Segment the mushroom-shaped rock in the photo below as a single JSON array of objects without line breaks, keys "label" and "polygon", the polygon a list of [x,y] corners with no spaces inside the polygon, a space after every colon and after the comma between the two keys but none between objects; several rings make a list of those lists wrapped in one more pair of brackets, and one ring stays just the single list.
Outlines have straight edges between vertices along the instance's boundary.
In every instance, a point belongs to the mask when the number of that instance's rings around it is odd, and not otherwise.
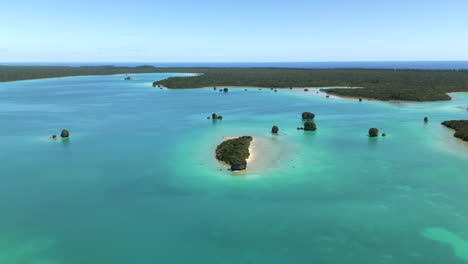
[{"label": "mushroom-shaped rock", "polygon": [[230,90],[228,88],[224,88],[223,91],[224,92],[228,92]]},{"label": "mushroom-shaped rock", "polygon": [[60,136],[63,138],[68,138],[70,134],[69,131],[64,129],[64,131],[63,129]]},{"label": "mushroom-shaped rock", "polygon": [[212,114],[212,119],[217,119],[218,117],[219,116],[215,113]]},{"label": "mushroom-shaped rock", "polygon": [[246,162],[244,163],[240,163],[232,164],[231,167],[231,171],[236,171],[245,170],[247,168],[247,164]]},{"label": "mushroom-shaped rock", "polygon": [[316,115],[310,112],[303,112],[302,115],[302,119],[313,119],[315,116]]},{"label": "mushroom-shaped rock", "polygon": [[304,124],[304,130],[307,131],[315,131],[317,128],[315,123],[311,121],[306,121]]},{"label": "mushroom-shaped rock", "polygon": [[377,128],[370,128],[369,131],[369,137],[377,137],[379,132]]},{"label": "mushroom-shaped rock", "polygon": [[424,117],[424,122],[427,123],[428,121],[428,117]]},{"label": "mushroom-shaped rock", "polygon": [[272,132],[273,134],[277,134],[279,131],[279,130],[278,126],[274,125],[272,128]]}]

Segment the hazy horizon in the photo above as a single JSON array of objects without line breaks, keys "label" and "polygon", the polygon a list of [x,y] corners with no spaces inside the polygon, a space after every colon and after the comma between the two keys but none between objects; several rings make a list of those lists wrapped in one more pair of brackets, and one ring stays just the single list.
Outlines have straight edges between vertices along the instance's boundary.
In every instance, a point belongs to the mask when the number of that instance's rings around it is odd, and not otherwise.
[{"label": "hazy horizon", "polygon": [[342,62],[336,61],[334,62],[0,62],[0,66],[70,66],[74,67],[87,66],[101,66],[134,67],[146,65],[156,67],[196,67],[229,68],[295,68],[318,69],[347,68],[388,69],[403,69],[424,70],[464,70],[468,69],[468,61],[352,61]]}]

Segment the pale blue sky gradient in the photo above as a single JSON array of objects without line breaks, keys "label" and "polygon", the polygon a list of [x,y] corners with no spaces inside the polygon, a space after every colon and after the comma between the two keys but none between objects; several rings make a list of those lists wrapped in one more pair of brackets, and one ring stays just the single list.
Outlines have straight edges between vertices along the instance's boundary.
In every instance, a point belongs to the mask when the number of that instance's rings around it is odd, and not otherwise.
[{"label": "pale blue sky gradient", "polygon": [[172,0],[164,1],[136,0],[132,1],[84,0],[77,1],[51,0],[38,1],[34,0],[0,0],[0,62],[91,62],[95,61],[118,62],[130,61],[149,62],[227,62],[314,61],[387,61],[410,60],[468,60],[468,0],[429,1],[413,0],[360,0],[352,1],[344,0],[310,1],[295,0],[283,1],[249,0],[225,1],[203,0]]}]

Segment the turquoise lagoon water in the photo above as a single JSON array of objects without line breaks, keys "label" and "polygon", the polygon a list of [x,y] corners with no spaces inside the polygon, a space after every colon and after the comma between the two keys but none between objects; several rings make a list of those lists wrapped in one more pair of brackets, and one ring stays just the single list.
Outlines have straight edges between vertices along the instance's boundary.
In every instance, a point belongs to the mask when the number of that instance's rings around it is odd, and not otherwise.
[{"label": "turquoise lagoon water", "polygon": [[[421,103],[389,103],[329,97],[312,89],[307,93],[301,89],[272,91],[268,89],[232,89],[226,94],[208,89],[171,90],[152,88],[151,82],[180,74],[140,74],[131,81],[122,81],[123,76],[77,77],[0,83],[0,263],[10,264],[237,263],[468,263],[468,145],[452,137],[453,131],[439,125],[442,120],[467,118],[468,95],[456,94],[451,102]],[[214,159],[214,149],[225,137],[251,135],[255,137],[253,160],[246,173],[231,173]],[[302,111],[314,111],[318,128],[316,132],[297,131]],[[70,140],[49,141],[48,137],[64,128],[71,130]],[[370,139],[366,135],[369,127],[377,127],[389,136]],[[213,112],[223,115],[225,120],[214,122],[205,118]],[[280,135],[272,136],[269,132],[272,125],[280,126]],[[431,120],[427,125],[422,122],[425,115]]]}]

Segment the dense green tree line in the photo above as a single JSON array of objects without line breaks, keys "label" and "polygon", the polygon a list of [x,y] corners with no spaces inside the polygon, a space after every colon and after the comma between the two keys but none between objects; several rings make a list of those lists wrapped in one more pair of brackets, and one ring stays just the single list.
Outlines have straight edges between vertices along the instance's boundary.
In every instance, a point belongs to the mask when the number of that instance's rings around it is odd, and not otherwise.
[{"label": "dense green tree line", "polygon": [[386,100],[433,101],[451,99],[446,93],[453,92],[468,92],[468,71],[426,70],[402,70],[366,69],[296,69],[274,68],[161,68],[148,66],[132,67],[114,67],[110,66],[94,67],[37,66],[0,66],[0,81],[9,81],[69,76],[121,74],[126,73],[149,73],[172,72],[198,73],[202,75],[191,77],[175,77],[153,83],[156,85],[162,85],[169,88],[189,88],[233,86],[278,88],[299,87],[363,87],[358,89],[340,88],[327,89],[327,93],[343,96],[361,97]]},{"label": "dense green tree line", "polygon": [[154,83],[170,88],[195,88],[217,86],[246,86],[279,88],[298,87],[363,87],[358,89],[340,88],[327,89],[327,93],[343,96],[361,97],[386,100],[429,101],[450,100],[450,97],[445,93],[452,92],[468,91],[468,71],[445,71],[423,70],[401,70],[357,69],[288,69],[266,68],[253,68],[249,69],[198,69],[203,75],[188,78],[184,77],[174,77]]}]

